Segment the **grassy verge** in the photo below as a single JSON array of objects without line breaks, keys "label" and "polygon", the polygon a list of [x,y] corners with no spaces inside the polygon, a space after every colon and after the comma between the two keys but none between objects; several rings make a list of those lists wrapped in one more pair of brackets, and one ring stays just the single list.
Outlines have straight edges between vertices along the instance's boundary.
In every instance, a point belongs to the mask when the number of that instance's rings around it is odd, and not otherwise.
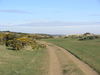
[{"label": "grassy verge", "polygon": [[92,40],[78,41],[77,39],[73,39],[67,38],[65,39],[62,38],[58,39],[49,39],[45,40],[45,41],[51,42],[66,49],[77,57],[82,60],[86,63],[88,64],[94,69],[98,72],[100,73],[100,39]]},{"label": "grassy verge", "polygon": [[48,61],[48,57],[47,52],[45,49],[41,49],[32,51],[23,50],[19,51],[7,50],[4,46],[0,46],[0,75],[47,75],[48,62],[46,61]]}]

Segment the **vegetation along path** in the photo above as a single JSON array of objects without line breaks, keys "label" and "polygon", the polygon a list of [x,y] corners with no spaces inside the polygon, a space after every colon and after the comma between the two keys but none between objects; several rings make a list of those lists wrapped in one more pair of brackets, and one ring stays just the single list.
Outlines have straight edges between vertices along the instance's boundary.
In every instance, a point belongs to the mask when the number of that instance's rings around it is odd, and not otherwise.
[{"label": "vegetation along path", "polygon": [[64,49],[55,45],[54,45],[50,43],[45,43],[47,44],[47,48],[49,55],[50,60],[49,63],[49,75],[98,75],[95,71],[86,64],[78,59],[70,53]]}]

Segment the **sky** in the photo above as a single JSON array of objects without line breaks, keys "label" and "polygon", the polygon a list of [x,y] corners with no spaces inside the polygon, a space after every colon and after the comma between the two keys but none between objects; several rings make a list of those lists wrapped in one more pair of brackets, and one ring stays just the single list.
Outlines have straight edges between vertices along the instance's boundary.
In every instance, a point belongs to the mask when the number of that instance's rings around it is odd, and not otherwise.
[{"label": "sky", "polygon": [[0,0],[0,30],[7,30],[19,32],[32,33],[40,33],[57,34],[73,34],[89,32],[93,33],[100,34],[100,0]]}]

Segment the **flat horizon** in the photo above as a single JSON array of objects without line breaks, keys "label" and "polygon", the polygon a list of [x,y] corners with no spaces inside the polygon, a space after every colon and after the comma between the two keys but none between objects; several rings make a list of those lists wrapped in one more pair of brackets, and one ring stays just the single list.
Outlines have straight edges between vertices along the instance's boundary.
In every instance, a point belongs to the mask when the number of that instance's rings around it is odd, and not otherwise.
[{"label": "flat horizon", "polygon": [[33,33],[37,33],[54,34],[78,34],[88,32],[98,34],[100,34],[100,1],[98,0],[66,0],[49,0],[51,1],[44,0],[40,1],[42,0],[37,1],[31,0],[13,0],[0,0],[0,31],[7,31],[7,30],[16,32]]}]

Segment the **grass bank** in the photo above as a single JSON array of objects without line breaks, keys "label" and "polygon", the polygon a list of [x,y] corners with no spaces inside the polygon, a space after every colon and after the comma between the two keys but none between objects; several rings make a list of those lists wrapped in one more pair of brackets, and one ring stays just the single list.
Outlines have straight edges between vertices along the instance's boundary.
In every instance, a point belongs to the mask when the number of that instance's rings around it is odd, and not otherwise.
[{"label": "grass bank", "polygon": [[21,50],[19,51],[7,50],[4,46],[0,46],[0,75],[47,75],[48,71],[47,72],[48,65],[48,61],[47,63],[48,59],[48,54],[46,50],[47,49],[32,50],[34,51]]}]

